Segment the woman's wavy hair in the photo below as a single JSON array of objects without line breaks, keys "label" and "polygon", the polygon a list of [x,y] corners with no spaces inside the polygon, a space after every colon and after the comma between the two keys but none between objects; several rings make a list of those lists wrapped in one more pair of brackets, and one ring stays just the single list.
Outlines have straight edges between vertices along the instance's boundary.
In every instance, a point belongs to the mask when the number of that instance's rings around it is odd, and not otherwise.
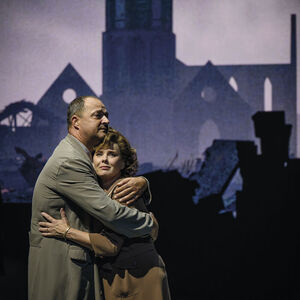
[{"label": "woman's wavy hair", "polygon": [[124,177],[130,177],[135,175],[138,169],[138,162],[136,153],[136,149],[132,148],[128,140],[118,131],[110,127],[103,141],[99,145],[94,148],[94,152],[93,154],[101,149],[105,149],[110,148],[113,144],[117,144],[118,145],[120,150],[121,156],[125,164],[125,168],[121,171],[121,176]]}]

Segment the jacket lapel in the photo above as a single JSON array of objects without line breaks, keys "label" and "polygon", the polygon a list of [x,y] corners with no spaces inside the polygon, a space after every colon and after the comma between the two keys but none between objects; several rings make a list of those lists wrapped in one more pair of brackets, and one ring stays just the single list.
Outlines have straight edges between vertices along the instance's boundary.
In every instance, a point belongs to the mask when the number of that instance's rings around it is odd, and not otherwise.
[{"label": "jacket lapel", "polygon": [[95,177],[97,178],[97,175],[94,169],[92,164],[91,157],[83,148],[80,144],[80,142],[76,140],[76,138],[69,134],[64,139],[67,143],[71,144],[74,149],[78,152],[79,152],[80,157],[84,158],[90,165],[92,171]]}]

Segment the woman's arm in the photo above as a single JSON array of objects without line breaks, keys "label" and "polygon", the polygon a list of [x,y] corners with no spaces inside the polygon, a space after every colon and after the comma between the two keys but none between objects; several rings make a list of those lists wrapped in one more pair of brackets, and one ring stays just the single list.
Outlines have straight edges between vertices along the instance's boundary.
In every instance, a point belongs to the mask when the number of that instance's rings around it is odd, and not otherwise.
[{"label": "woman's arm", "polygon": [[95,233],[90,233],[86,232],[70,227],[65,212],[63,208],[60,208],[61,219],[56,219],[52,217],[48,214],[44,212],[41,213],[48,222],[39,222],[40,227],[39,229],[43,236],[47,237],[51,237],[64,238],[79,244],[82,246],[94,251],[96,256],[113,256],[117,254],[120,249],[124,239],[117,234],[103,231],[103,234]]},{"label": "woman's arm", "polygon": [[89,236],[91,243],[91,245],[95,254],[95,256],[114,256],[118,254],[122,246],[125,239],[126,238],[108,229],[104,229],[101,233],[102,234],[94,233],[90,233]]}]

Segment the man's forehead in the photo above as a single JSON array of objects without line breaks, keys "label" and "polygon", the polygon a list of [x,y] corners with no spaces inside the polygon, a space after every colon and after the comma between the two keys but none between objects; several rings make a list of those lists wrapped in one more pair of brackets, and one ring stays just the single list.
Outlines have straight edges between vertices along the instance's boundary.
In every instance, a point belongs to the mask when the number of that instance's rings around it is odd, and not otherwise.
[{"label": "man's forehead", "polygon": [[104,112],[108,111],[107,110],[105,106],[100,99],[92,97],[89,97],[85,99],[85,107],[90,109],[93,110],[100,110]]}]

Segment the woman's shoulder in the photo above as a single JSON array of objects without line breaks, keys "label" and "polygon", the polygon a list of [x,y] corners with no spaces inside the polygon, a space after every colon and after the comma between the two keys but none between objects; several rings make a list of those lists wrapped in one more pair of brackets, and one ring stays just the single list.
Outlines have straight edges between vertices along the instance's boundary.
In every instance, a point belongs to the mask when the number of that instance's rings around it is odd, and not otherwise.
[{"label": "woman's shoulder", "polygon": [[112,198],[115,190],[117,186],[117,184],[124,178],[120,178],[116,180],[111,186],[108,190],[107,193],[108,196]]},{"label": "woman's shoulder", "polygon": [[140,211],[144,212],[149,213],[149,212],[145,204],[144,198],[141,197],[139,198],[134,202],[132,203],[132,207],[133,207],[139,210]]}]

